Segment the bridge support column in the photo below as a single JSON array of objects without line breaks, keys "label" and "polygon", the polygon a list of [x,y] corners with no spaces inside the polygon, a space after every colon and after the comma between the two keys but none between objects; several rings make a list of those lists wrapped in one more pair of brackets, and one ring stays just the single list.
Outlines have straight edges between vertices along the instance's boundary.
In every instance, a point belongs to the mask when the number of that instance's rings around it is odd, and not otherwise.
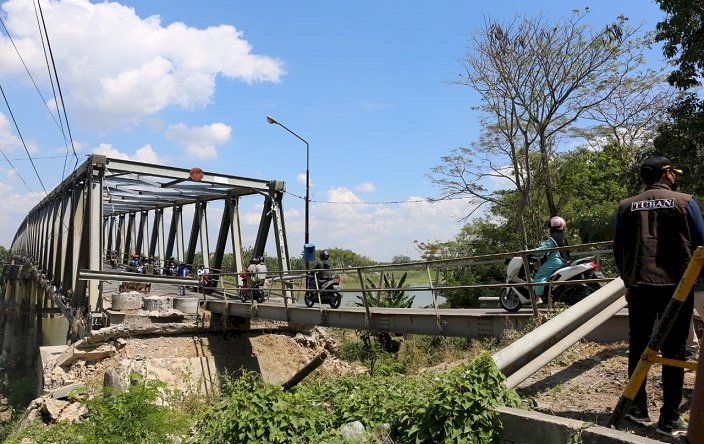
[{"label": "bridge support column", "polygon": [[0,304],[0,365],[4,365],[6,359],[3,351],[5,350],[5,338],[9,336],[12,333],[6,333],[6,331],[10,317],[10,309],[11,283],[10,278],[13,266],[5,266],[2,293],[2,298]]},{"label": "bridge support column", "polygon": [[13,271],[6,284],[5,291],[3,308],[6,314],[4,326],[2,326],[3,334],[2,351],[0,355],[0,364],[6,367],[12,367],[12,359],[11,361],[12,352],[13,334],[16,315],[15,299],[16,289],[16,279],[12,276],[16,271],[16,267],[13,267]]},{"label": "bridge support column", "polygon": [[43,296],[42,283],[30,277],[32,270],[25,266],[9,265],[5,267],[4,280],[4,292],[1,305],[0,324],[0,366],[7,368],[29,367],[33,365],[40,341],[41,333],[39,329],[39,315],[37,309],[38,302]]},{"label": "bridge support column", "polygon": [[28,280],[22,279],[22,275],[14,280],[14,319],[12,331],[12,339],[11,343],[9,367],[14,368],[18,367],[23,364],[26,354],[26,345],[27,340],[26,335],[27,331],[26,318],[26,312],[28,308],[27,298],[28,292]]},{"label": "bridge support column", "polygon": [[37,340],[38,335],[37,324],[38,326],[37,309],[37,303],[41,289],[41,284],[36,280],[34,279],[29,281],[28,292],[26,297],[27,309],[24,313],[26,328],[26,343],[25,348],[26,352],[23,364],[24,367],[30,367],[34,364],[34,360],[39,344]]}]

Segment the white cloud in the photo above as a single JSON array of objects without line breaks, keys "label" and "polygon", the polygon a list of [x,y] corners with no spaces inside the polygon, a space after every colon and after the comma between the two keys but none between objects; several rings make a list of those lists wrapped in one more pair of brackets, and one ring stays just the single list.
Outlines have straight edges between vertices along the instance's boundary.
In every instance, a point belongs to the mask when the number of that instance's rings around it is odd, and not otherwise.
[{"label": "white cloud", "polygon": [[130,155],[121,151],[110,144],[106,143],[101,143],[91,152],[95,154],[100,154],[117,159],[130,160],[146,163],[157,164],[163,164],[163,160],[157,155],[150,144],[144,146],[137,149],[133,155]]},{"label": "white cloud", "polygon": [[[92,3],[87,0],[61,0],[42,3],[42,8],[67,104],[78,121],[99,129],[119,128],[139,121],[170,106],[187,108],[200,107],[209,104],[215,92],[216,78],[220,76],[245,82],[278,82],[285,73],[280,60],[252,53],[252,47],[243,37],[243,33],[231,25],[211,26],[203,29],[193,28],[179,22],[163,25],[159,16],[139,17],[135,9],[113,2]],[[45,71],[42,43],[38,34],[33,2],[22,0],[10,0],[2,4],[6,25],[30,70],[37,74]],[[9,39],[3,35],[0,39],[0,70],[5,78],[14,75],[26,83],[26,73]],[[49,81],[40,75],[37,80],[46,88]]]},{"label": "white cloud", "polygon": [[360,184],[355,187],[356,190],[361,192],[370,193],[376,191],[376,187],[373,183],[369,182],[365,182]]},{"label": "white cloud", "polygon": [[193,127],[188,127],[184,122],[169,126],[165,134],[167,139],[184,146],[189,156],[199,159],[208,160],[218,158],[217,146],[228,142],[231,137],[232,130],[230,126],[222,123],[215,123],[208,125]]},{"label": "white cloud", "polygon": [[146,145],[142,147],[137,149],[135,153],[134,160],[145,163],[154,164],[163,164],[163,162],[156,153],[153,148],[150,144],[146,144]]},{"label": "white cloud", "polygon": [[8,118],[2,113],[0,113],[0,146],[5,154],[11,153],[15,149],[21,147],[21,142],[19,138],[15,136],[14,131]]},{"label": "white cloud", "polygon": [[16,192],[11,184],[5,183],[0,183],[0,187],[3,197],[3,206],[7,211],[0,211],[0,226],[8,228],[0,231],[0,245],[9,249],[15,235],[16,227],[19,227],[21,223],[30,211],[44,196],[44,192],[20,193]]},{"label": "white cloud", "polygon": [[[403,204],[372,204],[357,196],[352,190],[342,187],[329,188],[324,199],[327,203],[313,202],[310,211],[310,238],[318,249],[332,247],[346,248],[376,260],[390,260],[394,255],[402,254],[417,258],[418,254],[413,247],[413,241],[448,240],[455,237],[461,225],[456,221],[468,213],[470,208],[467,201],[457,200],[431,203],[418,196],[409,196]],[[291,254],[295,255],[302,243],[304,216],[303,212],[294,213],[289,205],[285,204],[287,232]]]}]

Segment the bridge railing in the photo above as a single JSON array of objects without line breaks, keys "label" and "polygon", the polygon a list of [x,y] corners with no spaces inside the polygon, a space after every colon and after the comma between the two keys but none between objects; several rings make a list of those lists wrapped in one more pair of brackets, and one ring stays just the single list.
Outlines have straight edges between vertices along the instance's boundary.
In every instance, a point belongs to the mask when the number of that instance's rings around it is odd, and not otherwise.
[{"label": "bridge railing", "polygon": [[[397,264],[384,264],[356,267],[333,268],[326,271],[341,277],[342,287],[338,290],[344,294],[354,295],[358,298],[357,305],[368,309],[376,304],[371,300],[370,295],[376,295],[376,303],[384,296],[389,296],[396,292],[430,292],[432,298],[428,308],[439,309],[438,297],[446,296],[450,292],[464,292],[511,287],[522,287],[549,286],[551,282],[543,283],[535,283],[530,281],[523,283],[506,283],[504,271],[500,278],[491,282],[457,283],[452,273],[456,271],[470,271],[478,267],[505,265],[507,259],[517,256],[521,256],[527,268],[530,256],[556,251],[569,250],[573,258],[593,256],[607,276],[603,279],[590,279],[561,282],[561,285],[578,285],[589,283],[611,281],[616,274],[612,261],[611,241],[539,250],[534,249],[485,255],[446,258]],[[269,295],[281,297],[285,305],[298,300],[306,290],[306,275],[314,270],[291,270],[286,272],[276,271],[269,272],[270,285],[266,289]],[[236,273],[222,273],[218,275],[223,287],[225,299],[236,298],[243,289],[237,285],[238,281]],[[411,286],[397,286],[400,280],[394,273],[414,273]]]}]

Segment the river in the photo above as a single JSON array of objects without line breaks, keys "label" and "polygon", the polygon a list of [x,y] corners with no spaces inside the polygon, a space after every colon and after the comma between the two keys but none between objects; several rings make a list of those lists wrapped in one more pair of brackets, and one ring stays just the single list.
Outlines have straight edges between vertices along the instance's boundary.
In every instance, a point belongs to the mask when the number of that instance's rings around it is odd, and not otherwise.
[{"label": "river", "polygon": [[[415,298],[412,305],[412,308],[423,308],[427,306],[432,306],[432,295],[430,290],[406,290],[406,296],[414,296]],[[343,306],[355,306],[357,302],[361,301],[361,292],[343,292]],[[442,304],[446,302],[444,297],[438,296],[438,304]]]}]

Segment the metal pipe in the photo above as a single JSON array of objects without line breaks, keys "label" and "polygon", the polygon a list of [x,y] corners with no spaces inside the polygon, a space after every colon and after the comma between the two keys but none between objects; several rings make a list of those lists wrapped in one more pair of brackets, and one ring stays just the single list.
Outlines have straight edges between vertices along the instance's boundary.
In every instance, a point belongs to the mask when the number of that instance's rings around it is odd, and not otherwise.
[{"label": "metal pipe", "polygon": [[86,270],[80,270],[78,274],[78,280],[96,280],[109,281],[114,280],[134,282],[152,283],[181,285],[194,286],[198,286],[200,281],[195,278],[171,277],[163,277],[152,275],[146,275],[134,273],[109,272],[107,271],[99,272]]},{"label": "metal pipe", "polygon": [[327,352],[323,351],[296,373],[295,375],[282,385],[284,390],[288,390],[295,386],[316,369],[323,364],[327,357]]},{"label": "metal pipe", "polygon": [[596,316],[590,319],[536,358],[507,378],[505,383],[508,388],[514,388],[574,344],[592,331],[599,327],[606,321],[620,310],[626,307],[627,303],[624,298],[619,298]]},{"label": "metal pipe", "polygon": [[617,278],[610,283],[598,290],[565,311],[493,355],[492,357],[498,368],[508,377],[564,338],[590,319],[620,298],[625,293],[625,287],[621,279]]}]

